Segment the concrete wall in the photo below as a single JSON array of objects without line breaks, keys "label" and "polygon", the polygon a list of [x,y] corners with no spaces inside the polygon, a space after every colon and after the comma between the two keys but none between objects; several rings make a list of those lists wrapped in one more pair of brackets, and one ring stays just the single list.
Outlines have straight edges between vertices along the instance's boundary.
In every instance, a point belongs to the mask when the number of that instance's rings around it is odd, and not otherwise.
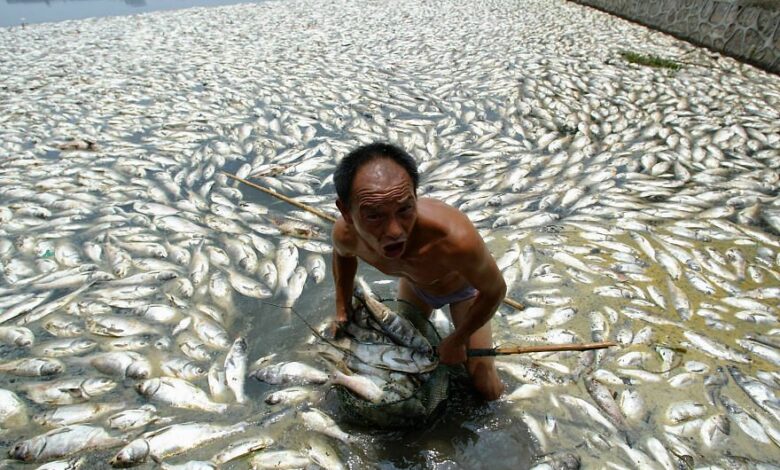
[{"label": "concrete wall", "polygon": [[755,65],[780,75],[780,0],[576,0],[571,0],[584,5],[591,6],[706,47]]}]

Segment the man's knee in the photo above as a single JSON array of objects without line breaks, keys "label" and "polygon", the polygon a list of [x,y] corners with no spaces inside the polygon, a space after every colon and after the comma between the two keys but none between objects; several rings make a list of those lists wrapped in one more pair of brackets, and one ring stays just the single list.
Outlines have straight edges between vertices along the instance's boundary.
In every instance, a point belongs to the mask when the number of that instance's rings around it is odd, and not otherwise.
[{"label": "man's knee", "polygon": [[505,388],[499,377],[494,365],[492,359],[471,359],[467,365],[467,369],[472,381],[473,385],[482,398],[488,401],[493,401],[498,399],[503,393]]}]

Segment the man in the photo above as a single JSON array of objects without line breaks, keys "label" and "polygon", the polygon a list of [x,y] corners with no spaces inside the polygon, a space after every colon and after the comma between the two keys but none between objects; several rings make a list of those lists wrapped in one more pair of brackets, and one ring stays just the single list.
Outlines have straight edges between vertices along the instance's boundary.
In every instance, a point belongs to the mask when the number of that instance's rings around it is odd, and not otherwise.
[{"label": "man", "polygon": [[415,161],[404,150],[389,144],[375,143],[355,149],[338,164],[334,177],[341,216],[333,227],[333,270],[336,287],[336,323],[341,324],[347,321],[359,258],[386,274],[400,277],[398,297],[409,302],[429,316],[434,309],[448,304],[455,329],[438,347],[440,362],[444,364],[457,364],[465,362],[475,388],[487,400],[495,400],[502,394],[504,387],[499,378],[492,358],[466,358],[466,348],[492,348],[492,336],[489,321],[505,295],[506,287],[500,271],[478,232],[465,215],[456,209],[434,199],[416,197],[419,178]]}]

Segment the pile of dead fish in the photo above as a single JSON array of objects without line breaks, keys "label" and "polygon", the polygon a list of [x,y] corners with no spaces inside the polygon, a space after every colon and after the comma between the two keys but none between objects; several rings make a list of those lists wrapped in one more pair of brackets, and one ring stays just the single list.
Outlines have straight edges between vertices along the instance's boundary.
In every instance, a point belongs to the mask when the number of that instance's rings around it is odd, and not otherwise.
[{"label": "pile of dead fish", "polygon": [[[522,313],[501,309],[492,328],[498,343],[554,343],[615,339],[622,347],[600,352],[540,354],[498,360],[510,405],[493,411],[522,419],[535,439],[542,469],[602,465],[611,468],[753,468],[780,460],[780,326],[780,79],[646,29],[564,1],[401,1],[389,3],[288,1],[0,29],[0,365],[0,425],[10,458],[31,462],[59,461],[48,468],[122,466],[159,461],[172,468],[211,468],[225,464],[263,468],[317,464],[326,468],[375,465],[376,437],[352,438],[318,407],[323,385],[271,391],[265,405],[244,382],[249,370],[332,382],[333,371],[297,361],[307,339],[280,324],[249,337],[264,301],[283,307],[328,297],[327,267],[329,224],[238,187],[221,172],[233,172],[335,216],[332,174],[339,159],[358,144],[384,139],[402,145],[418,159],[421,175],[420,196],[435,197],[464,211],[483,234],[515,298],[528,306]],[[683,69],[673,72],[627,64],[618,53],[626,47],[684,61]],[[485,437],[468,446],[433,449],[422,465],[475,462]],[[295,345],[250,365],[247,355],[280,336],[295,337]],[[497,421],[479,415],[463,427],[484,428]],[[330,320],[331,309],[320,306],[315,322]],[[529,464],[508,459],[490,463],[515,468]]]},{"label": "pile of dead fish", "polygon": [[[425,417],[425,406],[415,394],[420,385],[427,379],[427,374],[438,366],[432,346],[410,321],[380,301],[373,293],[364,279],[358,278],[358,288],[355,292],[363,306],[355,309],[353,317],[345,327],[345,338],[327,340],[322,336],[313,349],[329,363],[334,372],[329,376],[322,372],[300,363],[287,363],[277,364],[254,371],[251,375],[262,381],[275,385],[304,385],[319,384],[342,385],[360,399],[375,404],[386,404],[415,399],[417,404],[407,404],[405,412],[411,409],[421,409],[421,417]],[[298,389],[288,389],[270,394],[267,399],[271,405],[281,396],[298,393]]]}]

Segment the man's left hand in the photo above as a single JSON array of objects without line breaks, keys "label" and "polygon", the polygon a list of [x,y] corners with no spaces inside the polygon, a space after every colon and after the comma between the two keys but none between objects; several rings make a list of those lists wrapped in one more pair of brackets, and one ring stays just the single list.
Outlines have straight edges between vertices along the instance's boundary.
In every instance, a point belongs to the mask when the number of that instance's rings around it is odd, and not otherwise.
[{"label": "man's left hand", "polygon": [[463,363],[467,360],[466,347],[466,343],[462,340],[453,334],[442,340],[437,349],[440,363],[447,365],[451,365]]}]

